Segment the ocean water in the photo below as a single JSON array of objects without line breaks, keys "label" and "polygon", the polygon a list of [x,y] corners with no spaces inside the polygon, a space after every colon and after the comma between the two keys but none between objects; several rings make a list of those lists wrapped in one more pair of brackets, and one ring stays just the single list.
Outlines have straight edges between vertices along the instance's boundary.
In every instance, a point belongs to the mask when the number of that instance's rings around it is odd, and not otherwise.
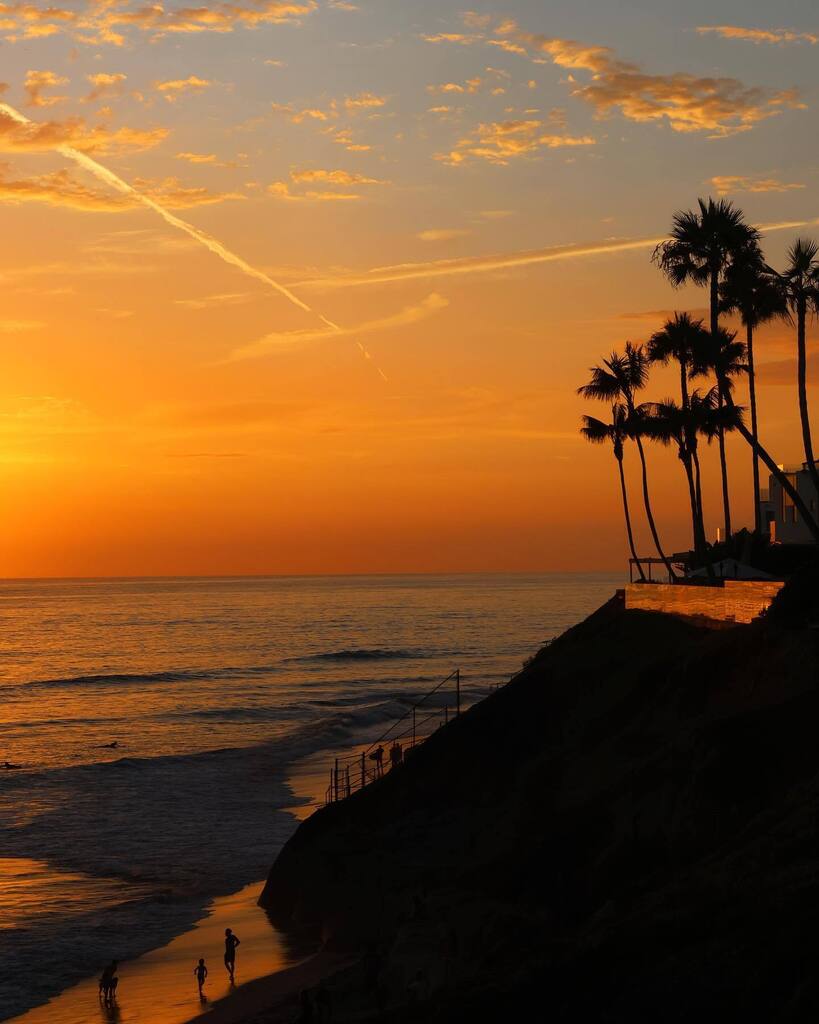
[{"label": "ocean water", "polygon": [[0,761],[22,766],[0,774],[0,1021],[15,1016],[101,968],[114,949],[122,960],[144,953],[194,925],[209,900],[262,879],[295,825],[289,775],[294,762],[320,751],[338,751],[378,731],[456,667],[461,669],[466,701],[476,700],[518,670],[524,658],[605,601],[622,580],[611,574],[506,575],[46,581],[0,581]]}]

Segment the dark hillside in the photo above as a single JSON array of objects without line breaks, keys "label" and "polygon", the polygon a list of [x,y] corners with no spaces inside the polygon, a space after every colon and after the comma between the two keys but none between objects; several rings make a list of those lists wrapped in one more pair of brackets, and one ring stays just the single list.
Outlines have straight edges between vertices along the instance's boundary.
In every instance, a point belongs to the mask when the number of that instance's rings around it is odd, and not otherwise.
[{"label": "dark hillside", "polygon": [[[534,998],[555,1020],[800,1019],[819,1008],[819,846],[819,631],[768,622],[713,630],[659,614],[625,612],[615,599],[542,651],[516,680],[437,733],[402,767],[348,800],[316,813],[299,827],[272,870],[262,901],[281,924],[319,926],[331,947],[363,950],[380,945],[380,983],[391,1005],[384,1020],[510,1020],[517,1005]],[[423,1008],[402,1008],[418,970],[423,970]]]}]

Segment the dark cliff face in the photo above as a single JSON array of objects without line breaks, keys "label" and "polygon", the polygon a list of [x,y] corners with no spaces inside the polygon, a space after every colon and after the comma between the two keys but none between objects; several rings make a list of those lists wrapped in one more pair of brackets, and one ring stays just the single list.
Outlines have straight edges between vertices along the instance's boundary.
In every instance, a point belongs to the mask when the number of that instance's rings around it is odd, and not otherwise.
[{"label": "dark cliff face", "polygon": [[363,949],[377,941],[385,951],[387,983],[396,993],[420,967],[431,994],[423,1019],[499,1020],[534,998],[557,1020],[693,1019],[800,1020],[819,1005],[819,631],[768,623],[717,630],[650,613],[626,612],[614,601],[546,648],[516,680],[435,735],[400,769],[341,804],[319,811],[301,825],[274,865],[261,901],[281,924],[318,926],[332,947]]}]

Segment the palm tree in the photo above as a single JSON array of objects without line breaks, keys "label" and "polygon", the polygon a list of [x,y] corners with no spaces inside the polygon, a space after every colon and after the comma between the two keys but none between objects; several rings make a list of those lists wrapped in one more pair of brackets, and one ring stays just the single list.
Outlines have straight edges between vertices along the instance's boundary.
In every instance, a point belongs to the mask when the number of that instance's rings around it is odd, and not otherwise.
[{"label": "palm tree", "polygon": [[[744,343],[736,340],[736,334],[719,327],[715,334],[708,333],[707,347],[694,350],[689,375],[693,377],[706,376],[713,372],[717,382],[715,394],[716,410],[722,410],[725,405],[725,396],[733,392],[733,378],[747,371],[746,355]],[[728,487],[728,470],[725,456],[724,437],[727,431],[722,425],[731,421],[731,414],[723,420],[719,415],[715,416],[721,466],[722,495],[725,520],[725,540],[731,537],[730,498]]]},{"label": "palm tree", "polygon": [[676,445],[678,456],[685,472],[688,487],[693,537],[693,547],[699,561],[703,563],[707,561],[705,536],[702,517],[701,494],[698,494],[693,468],[693,459],[696,448],[696,432],[692,430],[690,410],[680,405],[672,397],[649,405],[644,412],[643,428],[645,435],[665,446],[672,444]]},{"label": "palm tree", "polygon": [[580,432],[591,443],[611,442],[618,467],[624,513],[629,546],[632,558],[638,569],[641,581],[645,582],[646,578],[643,569],[636,552],[630,515],[627,490],[623,466],[624,444],[627,435],[628,409],[621,403],[615,402],[612,406],[612,418],[610,424],[585,414],[582,419],[583,423]]},{"label": "palm tree", "polygon": [[[776,318],[787,318],[788,310],[781,279],[765,264],[761,250],[756,245],[744,253],[729,266],[720,289],[720,308],[723,312],[738,314],[746,331],[746,350],[752,437],[758,442],[758,425],[754,355],[754,335],[756,328]],[[755,532],[762,533],[759,457],[754,450],[752,463],[753,477]]]},{"label": "palm tree", "polygon": [[796,317],[797,330],[798,386],[799,407],[806,464],[819,497],[819,477],[813,452],[807,395],[806,372],[806,326],[807,312],[819,312],[819,244],[812,240],[799,238],[788,250],[788,265],[782,277],[788,307]]},{"label": "palm tree", "polygon": [[643,347],[626,342],[624,354],[613,352],[608,359],[603,360],[603,365],[590,368],[590,381],[578,389],[578,394],[586,398],[609,402],[622,402],[626,409],[630,435],[637,445],[641,466],[643,501],[650,530],[655,547],[671,578],[675,578],[674,570],[662,547],[657,530],[650,499],[646,458],[636,408],[636,393],[644,388],[648,382],[649,362]]},{"label": "palm tree", "polygon": [[[688,283],[710,288],[710,329],[712,338],[716,339],[719,326],[719,285],[730,265],[746,251],[758,245],[759,232],[745,221],[743,213],[728,200],[715,201],[711,198],[706,202],[698,199],[699,211],[679,211],[674,214],[670,239],[657,246],[652,258],[676,288]],[[719,435],[720,460],[723,477],[723,503],[726,538],[731,535],[730,509],[724,439],[722,431]]]},{"label": "palm tree", "polygon": [[695,320],[687,313],[675,313],[673,319],[667,320],[663,328],[652,335],[647,343],[647,354],[650,361],[667,365],[672,358],[678,363],[680,370],[680,388],[682,409],[687,409],[689,404],[688,377],[695,355],[705,349],[708,343],[709,335],[701,320]]}]

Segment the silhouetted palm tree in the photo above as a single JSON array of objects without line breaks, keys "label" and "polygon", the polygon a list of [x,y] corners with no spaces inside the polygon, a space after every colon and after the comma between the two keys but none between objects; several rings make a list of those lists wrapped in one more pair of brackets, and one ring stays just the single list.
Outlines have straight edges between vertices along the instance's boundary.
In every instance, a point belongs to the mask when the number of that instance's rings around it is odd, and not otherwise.
[{"label": "silhouetted palm tree", "polygon": [[[708,332],[707,347],[693,351],[690,377],[708,376],[712,372],[717,382],[715,394],[716,410],[721,410],[725,405],[725,396],[733,392],[733,378],[748,371],[744,344],[736,339],[736,334],[719,327],[715,335]],[[725,454],[723,420],[719,415],[715,415],[720,458],[723,506],[725,521],[726,539],[731,537],[730,498],[728,487],[728,468]],[[730,422],[730,415],[724,422]]]},{"label": "silhouetted palm tree", "polygon": [[806,321],[808,312],[816,312],[819,308],[819,244],[812,240],[799,238],[788,250],[788,265],[782,276],[787,303],[796,319],[797,330],[798,380],[798,398],[805,456],[807,467],[819,497],[819,472],[816,467],[813,450],[807,397],[806,374],[807,367],[806,338]]},{"label": "silhouetted palm tree", "polygon": [[629,508],[627,489],[623,467],[624,443],[627,437],[628,409],[621,403],[615,402],[612,406],[612,418],[610,424],[585,414],[582,419],[583,425],[580,432],[591,443],[611,443],[618,468],[624,513],[629,546],[632,558],[637,567],[641,580],[645,581],[646,577],[636,552]]},{"label": "silhouetted palm tree", "polygon": [[[759,232],[745,221],[743,213],[728,200],[713,201],[710,197],[707,202],[698,199],[699,211],[679,211],[674,215],[670,239],[658,245],[652,258],[676,288],[688,283],[709,288],[710,302],[710,331],[715,340],[719,327],[719,285],[728,268],[743,252],[758,246]],[[719,433],[720,461],[723,474],[723,504],[726,538],[731,534],[730,506],[724,443],[724,435]]]},{"label": "silhouetted palm tree", "polygon": [[689,402],[688,375],[697,354],[707,348],[708,341],[710,337],[701,320],[695,320],[687,313],[675,313],[674,318],[667,320],[663,328],[652,335],[647,343],[647,354],[650,361],[667,365],[672,358],[678,363],[680,371],[680,388],[682,408],[687,409]]},{"label": "silhouetted palm tree", "polygon": [[672,444],[676,446],[678,456],[685,472],[689,496],[694,550],[700,562],[706,562],[706,543],[702,518],[701,497],[697,491],[693,467],[696,448],[696,432],[692,430],[692,424],[689,409],[684,408],[672,398],[667,398],[659,402],[651,403],[644,411],[643,429],[645,435],[665,446]]},{"label": "silhouetted palm tree", "polygon": [[[755,246],[744,252],[729,267],[720,288],[720,307],[723,312],[738,314],[746,330],[746,350],[752,437],[758,442],[758,425],[754,355],[754,336],[756,328],[776,318],[785,318],[789,315],[781,278],[765,264],[761,250]],[[753,463],[754,520],[756,533],[762,533],[759,457],[753,450]]]},{"label": "silhouetted palm tree", "polygon": [[614,353],[599,366],[591,367],[589,382],[578,389],[578,393],[584,397],[607,402],[623,402],[627,412],[629,434],[636,443],[641,465],[643,499],[647,518],[655,547],[671,578],[676,577],[673,568],[661,545],[650,500],[646,459],[636,411],[636,393],[642,390],[648,382],[649,366],[648,359],[643,348],[626,341],[624,354]]}]

